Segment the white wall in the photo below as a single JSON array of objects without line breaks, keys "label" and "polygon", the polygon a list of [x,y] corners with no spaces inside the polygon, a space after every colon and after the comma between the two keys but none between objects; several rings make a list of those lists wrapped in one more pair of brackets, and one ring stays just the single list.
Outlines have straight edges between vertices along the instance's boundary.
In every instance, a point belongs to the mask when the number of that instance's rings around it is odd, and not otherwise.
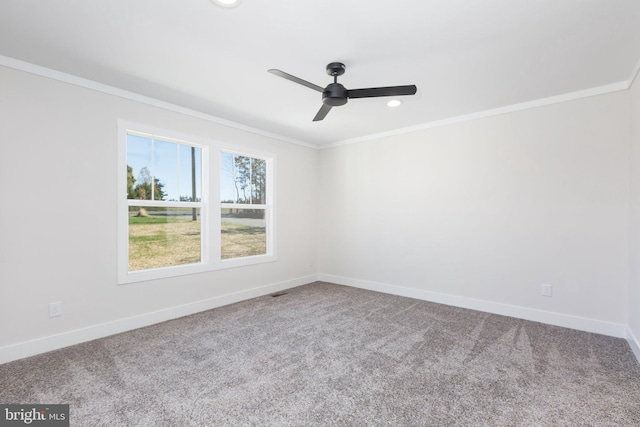
[{"label": "white wall", "polygon": [[[0,362],[56,347],[179,315],[281,288],[309,282],[315,278],[317,249],[316,243],[318,154],[316,150],[275,140],[145,104],[0,66],[0,195],[2,202],[0,213]],[[221,140],[273,153],[277,156],[277,262],[194,275],[118,286],[116,250],[117,119],[132,121],[202,137]],[[48,302],[62,301],[63,317],[48,318]]]},{"label": "white wall", "polygon": [[[361,143],[322,150],[320,166],[319,269],[323,278],[338,282],[409,295],[585,329],[620,335],[626,330],[627,310],[629,199],[629,93],[624,91]],[[541,296],[541,284],[553,284],[553,297]]]},{"label": "white wall", "polygon": [[[628,325],[631,333],[640,338],[640,83],[629,90],[346,146],[317,151],[137,102],[0,66],[0,199],[0,362],[312,281],[320,270],[319,278],[606,333],[619,334],[619,326]],[[277,154],[277,216],[278,262],[120,286],[116,285],[116,248],[117,120],[122,119],[259,149]],[[63,317],[48,318],[48,302],[63,302]],[[555,286],[552,299],[539,295],[542,282]]]},{"label": "white wall", "polygon": [[639,360],[640,360],[640,81],[637,77],[630,90],[631,102],[631,126],[632,130],[631,149],[631,204],[630,227],[631,227],[630,274],[628,307],[629,313],[629,328],[633,336],[632,338],[635,343],[634,349]]}]

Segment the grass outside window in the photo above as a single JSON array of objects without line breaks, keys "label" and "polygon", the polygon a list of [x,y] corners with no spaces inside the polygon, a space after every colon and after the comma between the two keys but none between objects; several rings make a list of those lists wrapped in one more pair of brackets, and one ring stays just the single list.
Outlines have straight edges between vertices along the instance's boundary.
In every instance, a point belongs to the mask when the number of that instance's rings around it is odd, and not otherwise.
[{"label": "grass outside window", "polygon": [[196,209],[195,221],[191,209],[183,208],[170,208],[150,210],[133,207],[129,217],[129,271],[133,271],[197,263],[201,262],[201,223],[199,217],[199,209]]}]

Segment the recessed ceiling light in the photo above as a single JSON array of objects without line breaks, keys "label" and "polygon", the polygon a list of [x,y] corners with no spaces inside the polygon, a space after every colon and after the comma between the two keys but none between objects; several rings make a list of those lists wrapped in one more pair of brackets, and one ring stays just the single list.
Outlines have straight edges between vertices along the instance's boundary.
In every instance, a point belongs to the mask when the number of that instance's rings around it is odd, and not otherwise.
[{"label": "recessed ceiling light", "polygon": [[241,0],[211,0],[212,3],[218,6],[226,8],[230,8],[237,7],[241,2]]},{"label": "recessed ceiling light", "polygon": [[400,106],[402,103],[402,101],[401,100],[393,99],[394,100],[390,100],[387,104],[388,107],[392,107],[392,108]]}]

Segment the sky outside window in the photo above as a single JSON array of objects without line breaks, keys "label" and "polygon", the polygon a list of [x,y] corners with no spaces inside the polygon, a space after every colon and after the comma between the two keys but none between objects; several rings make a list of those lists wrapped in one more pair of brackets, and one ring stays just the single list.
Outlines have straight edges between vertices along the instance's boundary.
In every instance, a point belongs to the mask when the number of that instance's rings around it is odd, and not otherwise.
[{"label": "sky outside window", "polygon": [[266,161],[263,159],[244,156],[238,154],[221,152],[221,171],[220,175],[221,201],[227,203],[266,204]]},{"label": "sky outside window", "polygon": [[[134,186],[142,183],[145,178],[144,168],[165,187],[161,188],[165,195],[164,201],[192,201],[193,197],[192,180],[192,165],[195,163],[196,189],[196,200],[201,200],[201,182],[199,178],[201,174],[201,162],[202,152],[201,148],[137,135],[127,134],[127,165],[133,168],[133,176],[136,180]],[[192,147],[195,155],[196,162],[192,162]]]}]

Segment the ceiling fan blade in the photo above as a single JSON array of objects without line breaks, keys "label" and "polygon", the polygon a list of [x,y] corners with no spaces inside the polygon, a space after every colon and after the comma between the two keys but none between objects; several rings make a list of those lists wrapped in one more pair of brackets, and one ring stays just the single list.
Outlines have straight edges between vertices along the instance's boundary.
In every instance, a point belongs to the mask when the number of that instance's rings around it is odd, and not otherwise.
[{"label": "ceiling fan blade", "polygon": [[314,121],[319,121],[323,120],[332,108],[332,106],[331,105],[323,104],[319,111],[317,113],[313,120]]},{"label": "ceiling fan blade", "polygon": [[413,95],[417,92],[417,87],[414,85],[408,85],[404,86],[383,87],[377,88],[368,88],[362,89],[348,90],[348,98],[355,98],[378,97],[390,96]]},{"label": "ceiling fan blade", "polygon": [[324,91],[324,88],[309,82],[287,73],[277,69],[269,69],[268,72],[291,81],[302,85],[317,91],[322,92]]}]

